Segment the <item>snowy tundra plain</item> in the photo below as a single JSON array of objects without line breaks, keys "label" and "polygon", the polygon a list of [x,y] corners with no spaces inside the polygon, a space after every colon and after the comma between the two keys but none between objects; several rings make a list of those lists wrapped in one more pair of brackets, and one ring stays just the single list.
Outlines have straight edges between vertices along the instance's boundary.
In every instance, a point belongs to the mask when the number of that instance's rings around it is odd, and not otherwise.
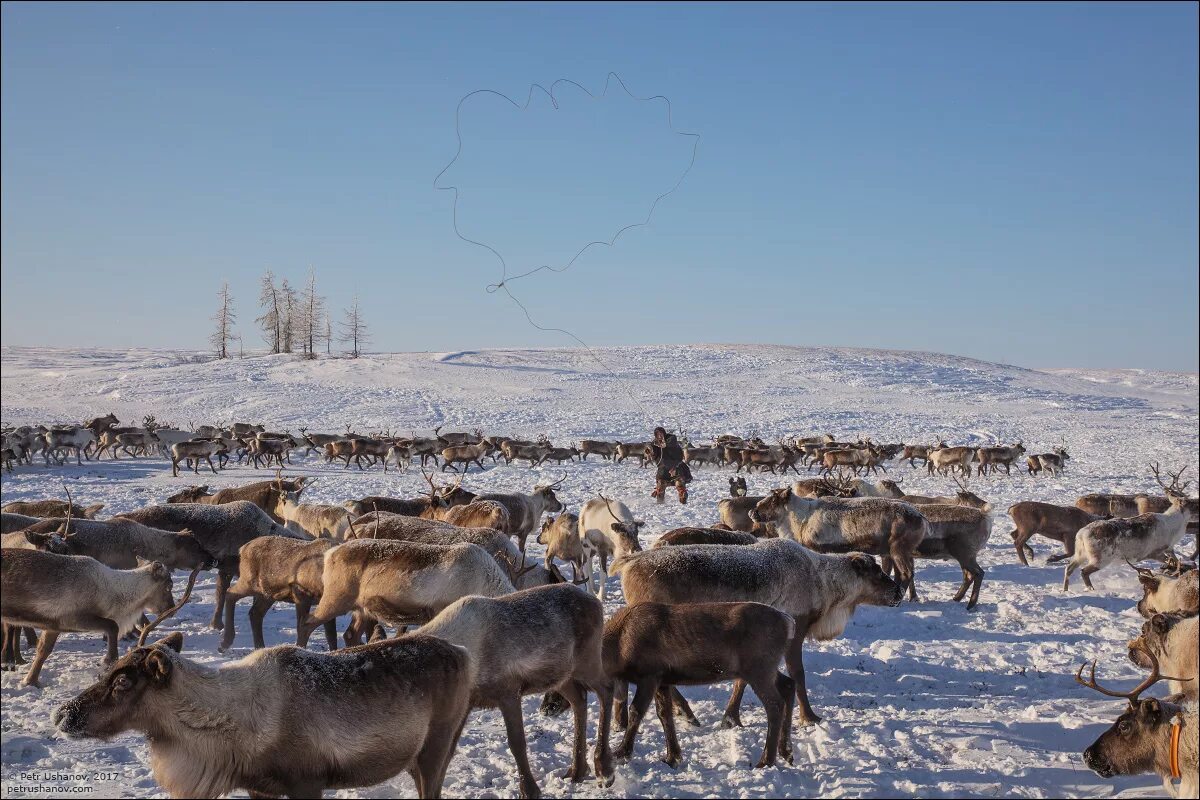
[{"label": "snowy tundra plain", "polygon": [[[1086,659],[1099,658],[1101,679],[1120,684],[1140,676],[1124,651],[1142,622],[1133,605],[1141,593],[1131,570],[1112,568],[1095,576],[1096,591],[1061,590],[1062,568],[1043,564],[1059,545],[1038,538],[1031,567],[1020,566],[1011,545],[1006,508],[1029,498],[1069,505],[1084,492],[1156,490],[1147,463],[1197,468],[1198,376],[1141,371],[1033,370],[938,354],[847,349],[701,345],[615,348],[595,352],[565,349],[393,354],[306,362],[282,355],[203,363],[191,352],[2,349],[2,414],[4,424],[74,422],[109,412],[136,424],[146,414],[182,427],[229,420],[262,422],[272,429],[427,431],[435,427],[533,436],[544,433],[557,443],[580,438],[645,438],[656,423],[682,428],[695,442],[721,433],[758,433],[767,439],[829,432],[844,440],[867,434],[878,441],[1023,442],[1034,453],[1065,441],[1072,457],[1061,478],[999,475],[972,480],[972,488],[996,507],[993,536],[980,561],[987,571],[977,611],[949,601],[960,577],[956,564],[918,561],[923,600],[893,608],[861,608],[839,640],[805,646],[809,691],[823,724],[796,731],[796,765],[755,771],[766,719],[753,699],[746,704],[743,730],[717,728],[730,685],[684,689],[704,726],[679,728],[685,763],[676,771],[658,760],[664,743],[657,719],[647,718],[631,762],[620,766],[612,789],[565,781],[571,737],[569,715],[550,720],[537,714],[538,697],[523,704],[532,766],[547,796],[591,797],[1006,796],[1028,797],[1162,796],[1157,776],[1103,780],[1084,767],[1079,754],[1124,707],[1074,683],[1073,672]],[[6,798],[27,772],[112,773],[94,796],[158,796],[144,740],[129,734],[110,742],[66,740],[50,723],[51,710],[95,680],[104,648],[100,635],[64,635],[43,671],[43,689],[18,687],[21,674],[3,673],[2,770]],[[498,466],[471,472],[464,485],[476,490],[517,490],[565,474],[564,497],[572,510],[599,491],[623,499],[647,522],[644,545],[675,526],[713,522],[732,469],[697,468],[690,505],[653,503],[650,471],[591,458],[587,463],[540,468]],[[2,479],[3,501],[61,496],[64,478],[78,503],[107,502],[102,517],[154,503],[187,484],[229,486],[273,475],[247,467],[173,479],[163,458],[122,460],[63,467],[22,466]],[[446,796],[514,797],[518,781],[499,712],[474,711],[443,787]],[[424,485],[418,468],[399,474],[327,466],[313,455],[287,472],[319,477],[305,497],[327,503],[369,494],[415,495]],[[191,602],[165,629],[184,631],[186,656],[214,666],[251,652],[245,608],[240,608],[236,649],[222,657],[206,624],[213,611],[213,580],[200,582]],[[947,493],[953,484],[894,461],[888,468],[910,491]],[[294,613],[278,604],[267,617],[268,645],[294,641]],[[415,789],[406,775],[381,786],[336,793],[340,797],[412,796]],[[752,495],[785,481],[757,473],[749,478]],[[618,579],[610,580],[609,613],[623,603]]]}]

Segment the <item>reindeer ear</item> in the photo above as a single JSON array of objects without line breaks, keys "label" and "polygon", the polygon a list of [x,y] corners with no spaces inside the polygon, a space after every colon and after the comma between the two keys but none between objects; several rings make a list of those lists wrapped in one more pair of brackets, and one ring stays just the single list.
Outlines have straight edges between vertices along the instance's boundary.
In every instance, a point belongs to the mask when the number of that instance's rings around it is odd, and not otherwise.
[{"label": "reindeer ear", "polygon": [[154,561],[151,566],[151,573],[155,578],[162,579],[170,579],[171,575],[171,571],[162,563],[158,561]]},{"label": "reindeer ear", "polygon": [[150,647],[166,647],[178,653],[182,651],[183,641],[183,633],[176,631],[161,638],[151,644]]},{"label": "reindeer ear", "polygon": [[142,663],[142,670],[149,680],[155,683],[164,684],[169,680],[173,667],[170,656],[165,653],[161,648],[152,647],[151,652],[147,654]]},{"label": "reindeer ear", "polygon": [[1138,709],[1139,715],[1148,718],[1156,718],[1162,715],[1162,709],[1159,700],[1155,698],[1151,698],[1140,701]]},{"label": "reindeer ear", "polygon": [[54,535],[55,534],[40,533],[28,530],[23,532],[25,539],[36,548],[42,549],[48,546]]}]

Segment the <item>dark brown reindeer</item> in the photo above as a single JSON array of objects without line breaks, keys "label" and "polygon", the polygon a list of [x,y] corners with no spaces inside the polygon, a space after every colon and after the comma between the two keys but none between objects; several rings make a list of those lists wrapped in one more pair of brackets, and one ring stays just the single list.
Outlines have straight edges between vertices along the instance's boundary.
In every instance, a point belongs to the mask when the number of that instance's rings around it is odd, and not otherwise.
[{"label": "dark brown reindeer", "polygon": [[604,627],[604,671],[617,682],[619,713],[625,713],[624,698],[630,682],[637,686],[622,743],[615,753],[618,758],[629,759],[641,723],[653,699],[666,738],[667,750],[663,760],[674,769],[682,763],[682,754],[675,730],[672,690],[675,685],[705,685],[733,678],[751,687],[765,706],[768,721],[764,750],[755,767],[775,766],[778,754],[792,764],[790,733],[796,683],[777,669],[789,651],[797,626],[791,615],[758,602],[731,602],[672,605],[655,602],[643,602],[621,608]]}]

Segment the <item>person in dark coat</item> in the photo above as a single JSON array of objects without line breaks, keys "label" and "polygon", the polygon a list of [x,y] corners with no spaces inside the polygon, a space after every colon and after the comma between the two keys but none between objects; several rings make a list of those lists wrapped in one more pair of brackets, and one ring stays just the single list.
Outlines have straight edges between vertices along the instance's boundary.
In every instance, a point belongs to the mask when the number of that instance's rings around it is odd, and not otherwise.
[{"label": "person in dark coat", "polygon": [[654,439],[650,446],[653,460],[657,466],[656,475],[656,487],[652,495],[659,503],[664,502],[666,487],[670,483],[675,485],[681,504],[686,504],[688,497],[687,483],[691,482],[693,477],[688,466],[683,459],[683,449],[675,435],[668,433],[662,426],[654,430]]}]

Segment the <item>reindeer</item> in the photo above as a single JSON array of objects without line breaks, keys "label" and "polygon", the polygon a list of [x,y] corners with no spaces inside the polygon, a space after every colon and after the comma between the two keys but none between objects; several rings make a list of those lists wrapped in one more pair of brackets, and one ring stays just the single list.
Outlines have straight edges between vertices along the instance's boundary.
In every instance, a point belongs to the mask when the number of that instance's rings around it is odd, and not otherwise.
[{"label": "reindeer", "polygon": [[605,460],[612,460],[615,453],[616,443],[599,440],[583,439],[578,443],[577,448],[581,461],[585,461],[590,454],[596,454],[601,456]]},{"label": "reindeer", "polygon": [[284,535],[293,538],[298,537],[274,522],[262,509],[247,501],[236,501],[217,505],[199,504],[169,504],[147,507],[121,515],[117,518],[129,519],[160,530],[179,532],[185,530],[190,530],[202,548],[217,564],[218,576],[211,627],[219,631],[223,625],[221,614],[225,593],[233,577],[238,571],[238,559],[241,546],[260,536]]},{"label": "reindeer", "polygon": [[1185,533],[1189,515],[1189,506],[1194,507],[1197,501],[1173,495],[1170,509],[1162,514],[1146,514],[1127,519],[1099,520],[1088,524],[1077,533],[1076,552],[1065,568],[1063,589],[1068,591],[1071,574],[1082,566],[1082,581],[1089,590],[1093,589],[1090,579],[1091,575],[1122,558],[1134,563],[1149,557],[1161,557],[1172,550]]},{"label": "reindeer", "polygon": [[513,440],[502,443],[500,452],[509,466],[516,460],[527,460],[532,468],[537,465],[544,454],[550,449],[548,445],[537,443],[526,443]]},{"label": "reindeer", "polygon": [[[746,546],[683,546],[652,549],[620,558],[612,565],[613,572],[621,576],[626,601],[630,607],[646,602],[673,604],[756,601],[765,603],[795,618],[796,628],[784,656],[799,699],[801,723],[807,725],[820,721],[808,701],[801,645],[806,638],[826,640],[840,636],[858,604],[897,606],[903,597],[902,587],[886,575],[868,554],[822,555],[792,540],[773,539]],[[732,726],[740,723],[737,711],[744,686],[738,684],[726,710],[725,721]]]},{"label": "reindeer", "polygon": [[463,464],[464,475],[469,468],[470,464],[474,463],[478,465],[481,471],[485,469],[481,459],[492,452],[491,443],[481,442],[476,444],[448,446],[441,451],[443,462],[441,472],[457,464]]},{"label": "reindeer", "polygon": [[609,739],[612,699],[611,678],[605,668],[601,645],[605,628],[602,602],[572,586],[560,585],[529,589],[502,597],[464,597],[446,608],[418,631],[464,647],[470,655],[471,707],[499,707],[504,719],[510,746],[519,771],[521,797],[537,798],[541,793],[528,763],[521,705],[521,696],[553,689],[568,699],[574,711],[575,732],[572,765],[565,776],[577,783],[586,780],[588,772],[586,751],[587,692],[596,691],[601,706],[593,764],[602,787],[610,785],[614,774]]},{"label": "reindeer", "polygon": [[[976,607],[984,575],[984,571],[977,559],[978,554],[986,545],[991,533],[992,519],[987,512],[964,505],[952,504],[926,504],[919,509],[927,522],[927,533],[917,546],[916,555],[922,558],[957,561],[962,571],[963,581],[953,598],[953,602],[961,602],[969,587],[971,592],[967,607],[968,612]],[[883,569],[887,572],[890,567],[890,555],[883,558]]]},{"label": "reindeer", "polygon": [[1014,446],[998,446],[982,447],[977,450],[977,459],[979,463],[977,470],[977,475],[981,476],[989,473],[998,471],[998,466],[1003,465],[1007,474],[1011,474],[1011,466],[1027,451],[1019,440]]},{"label": "reindeer", "polygon": [[[797,683],[777,669],[790,650],[797,624],[789,614],[758,602],[701,603],[681,605],[647,602],[622,607],[604,627],[604,671],[618,681],[622,716],[629,682],[637,686],[622,744],[615,753],[619,759],[630,759],[639,727],[653,698],[668,746],[663,761],[676,770],[683,760],[675,730],[672,691],[675,684],[708,684],[735,678],[741,687],[749,683],[765,706],[768,721],[765,746],[756,768],[774,766],[780,753],[789,765],[793,759],[790,739],[791,719]],[[709,633],[702,638],[692,635],[698,629]]]},{"label": "reindeer", "polygon": [[628,458],[639,458],[639,467],[644,467],[647,462],[647,451],[652,442],[641,441],[643,442],[617,443],[615,449],[615,463],[621,463]]},{"label": "reindeer", "polygon": [[307,428],[303,427],[299,428],[300,436],[306,447],[304,455],[316,452],[324,451],[326,445],[334,442],[341,441],[351,436],[349,424],[345,434],[337,434],[309,433]]},{"label": "reindeer", "polygon": [[49,466],[50,457],[54,455],[59,464],[63,463],[63,459],[57,456],[58,451],[74,451],[77,459],[77,465],[82,465],[82,457],[86,456],[86,450],[94,444],[95,440],[93,432],[86,427],[62,429],[51,429],[42,435],[44,443],[43,454],[46,466]]},{"label": "reindeer", "polygon": [[[1118,717],[1116,722],[1083,752],[1083,758],[1088,767],[1103,778],[1154,772],[1162,778],[1163,786],[1171,797],[1194,798],[1200,789],[1197,777],[1200,772],[1200,716],[1195,705],[1185,707],[1155,699],[1140,700],[1139,695],[1162,679],[1156,657],[1151,653],[1145,653],[1151,665],[1151,673],[1131,691],[1121,692],[1108,689],[1098,684],[1095,673],[1096,661],[1092,662],[1090,679],[1083,679],[1084,663],[1076,674],[1076,681],[1104,695],[1128,700],[1128,709]],[[1183,779],[1178,789],[1172,782]]]},{"label": "reindeer", "polygon": [[553,490],[565,481],[565,476],[552,484],[535,486],[531,494],[511,493],[487,493],[478,495],[477,499],[495,501],[504,506],[509,513],[509,528],[505,533],[517,537],[520,550],[524,552],[527,538],[538,523],[542,515],[547,512],[553,513],[562,511],[563,507]]},{"label": "reindeer", "polygon": [[144,610],[161,615],[174,606],[170,569],[158,561],[132,570],[113,570],[90,557],[62,555],[36,550],[5,549],[0,560],[0,576],[4,589],[0,596],[0,618],[11,636],[15,627],[30,627],[42,630],[36,655],[21,685],[37,686],[42,666],[52,651],[59,635],[64,632],[102,631],[106,637],[107,651],[103,664],[110,664],[117,660],[117,639],[133,629]]},{"label": "reindeer", "polygon": [[1079,508],[1062,506],[1034,501],[1024,501],[1009,507],[1008,512],[1016,527],[1010,533],[1020,561],[1023,565],[1028,565],[1026,554],[1033,557],[1034,551],[1026,542],[1037,533],[1064,544],[1065,553],[1049,558],[1047,564],[1073,557],[1076,549],[1076,538],[1079,531],[1090,523],[1107,518],[1091,514]]},{"label": "reindeer", "polygon": [[155,779],[172,797],[217,797],[242,789],[254,796],[320,797],[323,790],[371,786],[406,771],[413,777],[420,797],[439,798],[445,772],[469,710],[469,657],[463,648],[429,636],[411,636],[323,655],[283,644],[214,669],[179,657],[183,639],[178,633],[131,651],[93,685],[53,713],[55,727],[71,738],[110,738],[130,729],[147,735]]},{"label": "reindeer", "polygon": [[752,534],[720,528],[683,527],[671,530],[661,536],[654,544],[654,548],[697,544],[716,545],[750,545],[758,542],[759,538]]},{"label": "reindeer", "polygon": [[1152,570],[1134,567],[1143,590],[1143,598],[1137,603],[1137,611],[1145,618],[1149,618],[1159,613],[1178,613],[1190,616],[1200,614],[1200,571],[1193,569],[1178,575],[1168,575],[1156,574]]},{"label": "reindeer", "polygon": [[858,551],[890,556],[900,578],[901,586],[907,586],[910,599],[916,600],[914,573],[914,556],[928,529],[927,521],[914,506],[899,501],[877,498],[805,498],[797,496],[788,487],[771,491],[750,513],[751,519],[762,524],[774,524],[782,536],[793,539],[817,551],[834,552]]},{"label": "reindeer", "polygon": [[[264,648],[263,620],[275,601],[294,603],[297,626],[297,646],[305,647],[311,631],[304,626],[313,605],[321,597],[324,554],[339,543],[329,538],[307,541],[274,536],[256,538],[242,546],[239,552],[239,576],[225,593],[223,637],[217,651],[224,653],[232,646],[236,635],[234,611],[237,602],[246,597],[254,598],[249,617],[255,649]],[[329,651],[335,650],[337,645],[335,620],[329,620],[324,625]]]},{"label": "reindeer", "polygon": [[217,474],[216,469],[212,461],[212,456],[218,454],[224,445],[218,440],[196,439],[175,444],[171,448],[171,457],[173,477],[179,477],[179,462],[187,460],[193,460],[195,465],[193,470],[198,476],[200,462],[202,458],[207,462],[213,474]]},{"label": "reindeer", "polygon": [[[646,522],[636,519],[626,504],[618,500],[611,500],[602,494],[588,500],[580,510],[579,531],[590,552],[587,556],[589,563],[593,554],[599,558],[600,579],[597,594],[601,601],[605,600],[607,579],[609,575],[609,563],[614,558],[642,550],[637,534]],[[588,573],[592,572],[588,564]]]},{"label": "reindeer", "polygon": [[329,539],[339,543],[353,537],[354,524],[349,510],[341,506],[321,504],[299,503],[300,492],[284,492],[280,496],[276,510],[276,514],[285,521],[287,528],[305,538]]},{"label": "reindeer", "polygon": [[551,570],[555,558],[571,564],[573,581],[590,581],[591,565],[591,555],[580,533],[579,518],[575,513],[563,512],[556,517],[548,517],[542,521],[541,531],[535,540],[546,547],[544,558],[545,569]]},{"label": "reindeer", "polygon": [[472,594],[494,597],[511,593],[516,589],[505,571],[486,550],[474,544],[462,543],[446,546],[382,539],[356,539],[326,551],[322,573],[323,592],[316,607],[305,622],[305,628],[311,630],[350,611],[357,611],[394,627],[425,623],[460,597]]},{"label": "reindeer", "polygon": [[1028,474],[1033,475],[1039,474],[1044,470],[1052,476],[1061,476],[1065,468],[1065,463],[1070,458],[1065,441],[1062,446],[1053,448],[1051,453],[1044,453],[1028,456],[1026,460]]},{"label": "reindeer", "polygon": [[440,434],[441,425],[434,429],[435,437],[442,443],[443,447],[449,447],[480,444],[484,438],[482,429],[476,429],[470,433],[455,432],[444,434]]},{"label": "reindeer", "polygon": [[41,518],[57,518],[70,517],[94,519],[98,513],[105,508],[105,503],[98,503],[83,507],[76,505],[69,501],[64,501],[56,499],[45,499],[29,501],[15,501],[5,504],[2,508],[3,512],[11,514],[19,514]]},{"label": "reindeer", "polygon": [[543,464],[547,461],[552,460],[561,465],[563,461],[571,461],[576,459],[580,454],[577,448],[576,447],[560,448],[555,447],[545,449],[538,461],[537,465]]},{"label": "reindeer", "polygon": [[971,465],[976,459],[976,448],[963,446],[945,447],[939,447],[928,452],[927,469],[929,475],[938,474],[944,475],[957,469],[967,476],[971,475]]}]

